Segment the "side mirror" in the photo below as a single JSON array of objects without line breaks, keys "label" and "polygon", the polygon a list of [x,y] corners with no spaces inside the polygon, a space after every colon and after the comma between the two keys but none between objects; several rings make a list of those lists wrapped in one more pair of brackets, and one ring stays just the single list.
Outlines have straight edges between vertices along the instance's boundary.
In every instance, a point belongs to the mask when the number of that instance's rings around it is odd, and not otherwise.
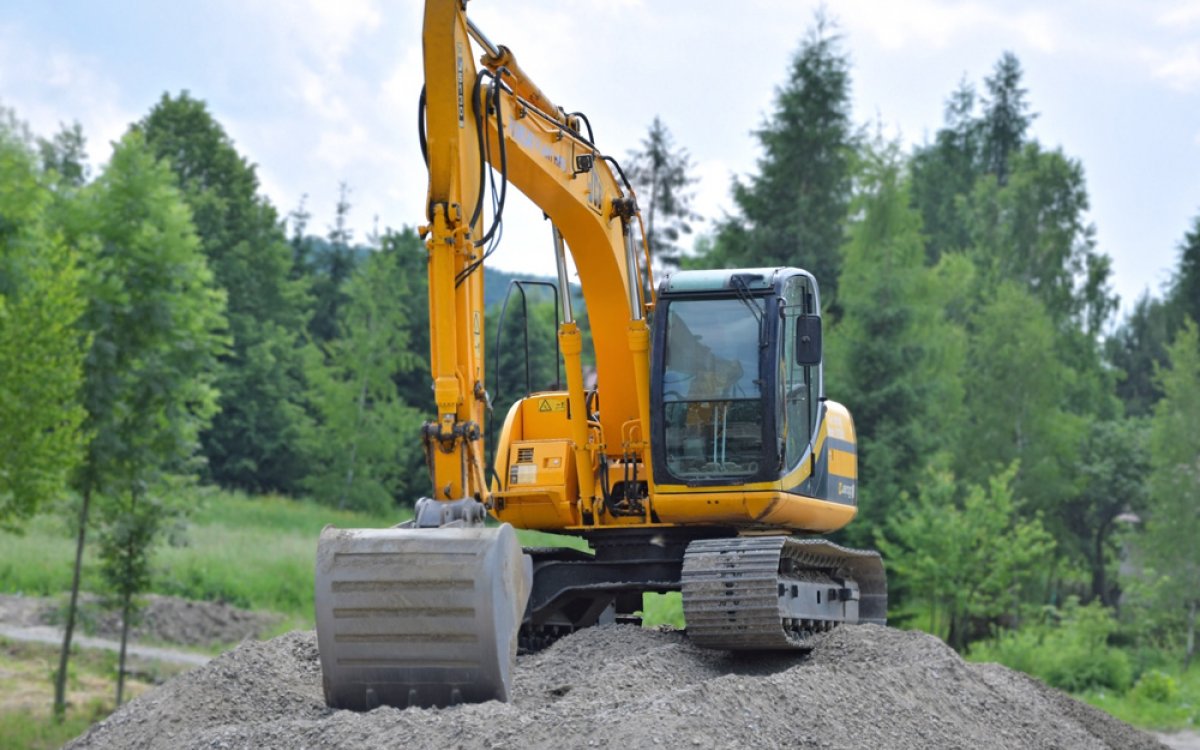
[{"label": "side mirror", "polygon": [[820,317],[811,315],[805,315],[796,319],[795,336],[795,356],[796,364],[802,366],[816,366],[822,363],[822,330]]}]

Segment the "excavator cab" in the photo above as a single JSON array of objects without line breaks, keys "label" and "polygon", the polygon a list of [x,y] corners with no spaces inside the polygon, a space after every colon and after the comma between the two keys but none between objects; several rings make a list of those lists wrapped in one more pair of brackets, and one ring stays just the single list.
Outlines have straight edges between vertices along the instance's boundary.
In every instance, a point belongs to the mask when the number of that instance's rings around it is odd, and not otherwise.
[{"label": "excavator cab", "polygon": [[816,280],[803,270],[783,268],[722,271],[687,271],[673,274],[660,287],[653,332],[651,391],[654,477],[657,484],[719,487],[780,480],[812,450],[822,393],[819,302]]}]

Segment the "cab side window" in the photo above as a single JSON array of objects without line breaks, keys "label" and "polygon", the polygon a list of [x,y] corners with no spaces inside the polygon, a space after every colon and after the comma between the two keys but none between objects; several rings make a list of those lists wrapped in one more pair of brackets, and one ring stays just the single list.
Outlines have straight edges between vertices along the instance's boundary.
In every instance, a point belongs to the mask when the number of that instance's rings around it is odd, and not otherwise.
[{"label": "cab side window", "polygon": [[816,400],[812,390],[816,368],[796,365],[795,320],[805,314],[815,312],[807,308],[811,305],[811,296],[808,292],[806,281],[802,276],[787,281],[784,292],[784,307],[782,359],[780,363],[784,422],[781,431],[786,444],[785,451],[785,471],[794,468],[804,455],[812,437],[812,422],[815,411]]}]

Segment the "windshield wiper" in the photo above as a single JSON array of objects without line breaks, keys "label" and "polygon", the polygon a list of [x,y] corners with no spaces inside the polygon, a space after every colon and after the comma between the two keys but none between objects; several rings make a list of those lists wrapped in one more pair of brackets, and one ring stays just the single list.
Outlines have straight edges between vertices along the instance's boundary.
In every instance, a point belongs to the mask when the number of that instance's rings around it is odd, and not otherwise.
[{"label": "windshield wiper", "polygon": [[755,318],[758,326],[759,347],[763,348],[767,345],[764,322],[765,309],[759,307],[758,303],[751,294],[744,275],[735,273],[731,278],[733,287],[740,301],[751,311]]}]

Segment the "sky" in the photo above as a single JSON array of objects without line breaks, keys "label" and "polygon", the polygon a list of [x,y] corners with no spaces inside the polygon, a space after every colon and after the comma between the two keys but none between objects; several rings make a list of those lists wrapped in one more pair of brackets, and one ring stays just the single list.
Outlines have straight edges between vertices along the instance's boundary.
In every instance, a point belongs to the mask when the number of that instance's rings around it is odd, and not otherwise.
[{"label": "sky", "polygon": [[[54,0],[5,0],[0,7],[0,106],[11,108],[37,135],[50,136],[64,123],[79,121],[89,140],[89,156],[97,168],[109,158],[112,143],[164,95],[185,90],[205,101],[245,157],[256,166],[262,190],[283,216],[304,203],[311,215],[309,233],[327,234],[342,182],[350,188],[350,224],[359,239],[385,227],[414,226],[422,222],[426,177],[418,146],[416,104],[422,80],[420,35],[422,3],[417,0]],[[1200,0],[1067,0],[1053,3],[987,0],[825,0],[852,62],[853,119],[909,147],[930,141],[941,123],[945,99],[964,80],[979,87],[1005,50],[1021,60],[1031,109],[1037,113],[1030,135],[1084,164],[1098,249],[1113,258],[1113,284],[1126,311],[1142,292],[1159,293],[1176,261],[1180,241],[1200,212]],[[467,13],[494,43],[510,46],[526,71],[557,104],[588,114],[601,150],[620,159],[636,148],[657,115],[695,164],[697,212],[712,220],[732,212],[730,184],[755,172],[759,151],[753,132],[773,111],[773,98],[819,7],[816,0],[471,0]],[[553,275],[550,229],[532,204],[510,198],[496,268]]]}]

